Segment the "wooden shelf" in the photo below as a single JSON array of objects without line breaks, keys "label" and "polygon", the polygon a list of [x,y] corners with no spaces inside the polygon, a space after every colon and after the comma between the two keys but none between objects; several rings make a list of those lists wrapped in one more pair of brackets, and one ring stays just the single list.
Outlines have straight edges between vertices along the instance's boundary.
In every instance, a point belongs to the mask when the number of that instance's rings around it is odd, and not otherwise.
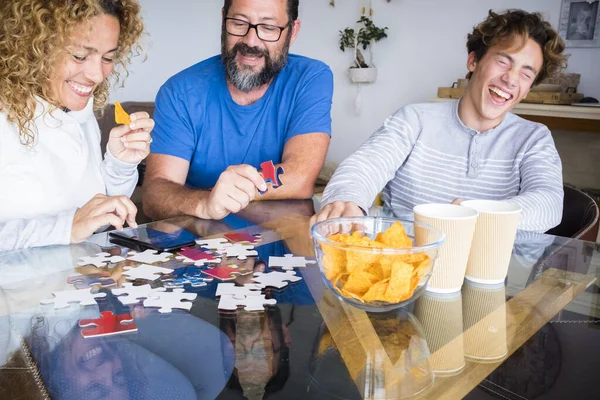
[{"label": "wooden shelf", "polygon": [[[519,103],[510,111],[515,114],[519,115],[526,119],[544,124],[551,130],[560,130],[582,132],[595,132],[600,133],[600,107],[590,107],[566,105],[557,105],[526,103]],[[435,102],[455,101],[454,99],[442,98],[435,98],[430,101]]]}]

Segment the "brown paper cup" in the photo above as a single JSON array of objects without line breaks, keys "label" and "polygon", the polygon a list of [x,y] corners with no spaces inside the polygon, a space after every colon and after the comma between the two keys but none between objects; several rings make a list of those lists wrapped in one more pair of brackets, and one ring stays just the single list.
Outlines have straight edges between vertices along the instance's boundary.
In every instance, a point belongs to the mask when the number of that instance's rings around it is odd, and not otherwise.
[{"label": "brown paper cup", "polygon": [[460,291],[452,294],[426,294],[417,299],[414,311],[417,319],[421,322],[431,355],[429,359],[432,371],[438,376],[452,376],[458,374],[464,369],[465,365],[463,335],[463,322],[462,295]]},{"label": "brown paper cup", "polygon": [[489,285],[487,286],[466,281],[463,290],[463,313],[465,357],[470,360],[480,362],[494,362],[505,357],[508,351],[507,346],[506,321],[506,297],[504,284]]},{"label": "brown paper cup", "polygon": [[502,201],[482,200],[462,201],[461,205],[477,210],[479,213],[467,266],[466,279],[474,282],[488,284],[503,283],[507,275],[522,207],[517,204]]},{"label": "brown paper cup", "polygon": [[445,241],[441,248],[426,290],[432,292],[445,293],[459,292],[462,286],[478,214],[475,210],[453,204],[426,204],[413,207],[415,221],[425,223],[442,231],[446,236]]}]

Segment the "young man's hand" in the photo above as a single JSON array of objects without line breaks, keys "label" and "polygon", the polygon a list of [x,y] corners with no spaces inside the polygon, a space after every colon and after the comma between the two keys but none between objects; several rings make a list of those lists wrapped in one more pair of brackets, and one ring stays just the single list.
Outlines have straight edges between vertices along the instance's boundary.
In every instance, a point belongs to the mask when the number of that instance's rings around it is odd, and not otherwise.
[{"label": "young man's hand", "polygon": [[364,216],[363,210],[355,203],[351,202],[335,201],[335,202],[328,204],[322,208],[319,212],[312,217],[310,221],[310,226],[314,225],[315,223],[323,221],[327,219],[341,217]]}]

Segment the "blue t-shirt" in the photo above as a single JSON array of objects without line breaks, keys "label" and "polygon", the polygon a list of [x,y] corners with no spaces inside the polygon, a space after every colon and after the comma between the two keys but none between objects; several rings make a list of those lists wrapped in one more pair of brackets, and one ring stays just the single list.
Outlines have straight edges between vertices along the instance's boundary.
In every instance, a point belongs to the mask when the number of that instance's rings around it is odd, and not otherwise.
[{"label": "blue t-shirt", "polygon": [[289,139],[297,135],[318,132],[331,135],[331,109],[333,90],[333,76],[329,67],[322,62],[301,56],[289,54],[288,63],[273,81],[261,99],[249,106],[242,106],[234,102],[227,86],[225,70],[220,56],[212,57],[181,72],[169,79],[161,88],[156,98],[155,123],[151,152],[174,156],[188,160],[190,164],[186,185],[193,188],[206,189],[213,187],[223,171],[230,165],[248,164],[258,168],[262,162],[271,160],[276,164],[281,162],[284,146]]}]

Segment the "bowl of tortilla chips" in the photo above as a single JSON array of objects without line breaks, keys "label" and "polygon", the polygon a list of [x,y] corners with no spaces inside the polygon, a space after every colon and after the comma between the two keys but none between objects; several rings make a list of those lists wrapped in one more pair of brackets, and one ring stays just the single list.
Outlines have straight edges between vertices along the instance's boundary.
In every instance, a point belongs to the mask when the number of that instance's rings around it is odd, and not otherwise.
[{"label": "bowl of tortilla chips", "polygon": [[424,223],[400,220],[392,217],[365,217],[334,218],[317,223],[311,229],[315,251],[324,282],[337,296],[344,301],[367,311],[386,311],[403,306],[415,300],[424,292],[433,270],[438,253],[445,239],[444,233]]}]

